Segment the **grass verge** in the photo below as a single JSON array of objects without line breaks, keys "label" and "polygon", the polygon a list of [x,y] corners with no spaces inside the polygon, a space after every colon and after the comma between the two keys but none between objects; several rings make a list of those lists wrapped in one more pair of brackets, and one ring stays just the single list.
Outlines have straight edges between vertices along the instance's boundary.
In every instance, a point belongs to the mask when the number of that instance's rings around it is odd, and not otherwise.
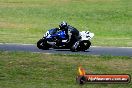
[{"label": "grass verge", "polygon": [[75,79],[77,75],[77,70],[79,65],[82,64],[82,65],[86,70],[87,73],[107,74],[130,74],[132,77],[132,69],[131,65],[132,61],[132,57],[123,57],[103,56],[97,56],[77,55],[72,55],[46,54],[38,53],[18,52],[2,52],[1,50],[0,55],[0,88],[81,88],[79,87],[86,88],[131,88],[132,86],[132,84],[88,84],[81,86],[76,83]]},{"label": "grass verge", "polygon": [[5,42],[12,43],[34,43],[34,44],[42,37],[43,33],[47,31],[49,29],[54,27],[58,27],[58,24],[63,20],[76,27],[80,31],[84,30],[88,30],[95,33],[95,36],[92,42],[94,44],[92,45],[107,46],[132,46],[132,16],[132,10],[131,12],[132,6],[132,1],[130,0],[82,0],[84,1],[78,0],[27,0],[0,0],[0,42],[7,43]]}]

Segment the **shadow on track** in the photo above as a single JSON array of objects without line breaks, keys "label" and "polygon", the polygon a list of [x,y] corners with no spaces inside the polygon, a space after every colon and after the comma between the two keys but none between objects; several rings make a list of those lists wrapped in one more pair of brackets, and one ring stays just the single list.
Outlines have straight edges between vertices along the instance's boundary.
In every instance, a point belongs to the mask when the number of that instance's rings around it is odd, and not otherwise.
[{"label": "shadow on track", "polygon": [[[71,49],[52,49],[55,51],[66,51],[73,52],[69,50]],[[91,52],[88,50],[84,51],[76,51],[79,52]]]}]

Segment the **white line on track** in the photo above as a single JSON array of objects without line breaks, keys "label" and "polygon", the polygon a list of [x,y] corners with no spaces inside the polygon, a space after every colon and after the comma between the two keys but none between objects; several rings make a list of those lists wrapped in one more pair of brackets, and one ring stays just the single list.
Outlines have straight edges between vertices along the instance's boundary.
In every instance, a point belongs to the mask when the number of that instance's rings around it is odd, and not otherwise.
[{"label": "white line on track", "polygon": [[29,44],[17,43],[0,43],[0,45],[6,44],[13,45],[36,45],[34,44]]},{"label": "white line on track", "polygon": [[[26,45],[24,46],[29,45],[37,45],[35,44],[30,44],[18,43],[0,43],[0,45],[5,45],[3,44],[12,45]],[[110,46],[90,46],[92,47],[103,48],[103,47],[106,48],[132,48],[132,47],[122,47]]]},{"label": "white line on track", "polygon": [[103,48],[132,48],[132,47],[122,47],[110,46],[92,46],[90,47],[94,47],[97,48],[95,47],[100,48],[98,47]]}]

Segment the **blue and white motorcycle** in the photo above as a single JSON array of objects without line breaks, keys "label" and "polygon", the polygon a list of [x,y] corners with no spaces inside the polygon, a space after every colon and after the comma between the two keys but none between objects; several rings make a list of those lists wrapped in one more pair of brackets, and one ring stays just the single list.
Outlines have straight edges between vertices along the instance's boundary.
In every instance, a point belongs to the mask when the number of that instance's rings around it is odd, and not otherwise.
[{"label": "blue and white motorcycle", "polygon": [[[90,49],[88,48],[92,45],[91,44],[90,40],[93,38],[94,35],[95,34],[88,31],[84,31],[80,32],[80,36],[78,41],[73,41],[75,40],[68,42],[67,42],[68,40],[66,36],[65,31],[61,30],[59,31],[56,29],[51,29],[47,31],[44,35],[42,39],[41,39],[37,42],[37,46],[39,49],[48,50],[49,48],[60,49],[69,49],[74,52],[77,51],[84,51],[88,49]],[[59,41],[59,46],[58,44]],[[60,42],[61,40],[61,44]]]}]

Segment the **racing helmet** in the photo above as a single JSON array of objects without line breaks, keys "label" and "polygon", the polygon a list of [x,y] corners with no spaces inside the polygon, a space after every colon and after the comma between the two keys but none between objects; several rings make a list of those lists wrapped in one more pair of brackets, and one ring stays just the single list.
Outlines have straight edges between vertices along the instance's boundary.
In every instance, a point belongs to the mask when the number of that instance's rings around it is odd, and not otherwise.
[{"label": "racing helmet", "polygon": [[68,26],[66,22],[64,21],[60,23],[59,26],[60,29],[63,30],[67,29]]}]

